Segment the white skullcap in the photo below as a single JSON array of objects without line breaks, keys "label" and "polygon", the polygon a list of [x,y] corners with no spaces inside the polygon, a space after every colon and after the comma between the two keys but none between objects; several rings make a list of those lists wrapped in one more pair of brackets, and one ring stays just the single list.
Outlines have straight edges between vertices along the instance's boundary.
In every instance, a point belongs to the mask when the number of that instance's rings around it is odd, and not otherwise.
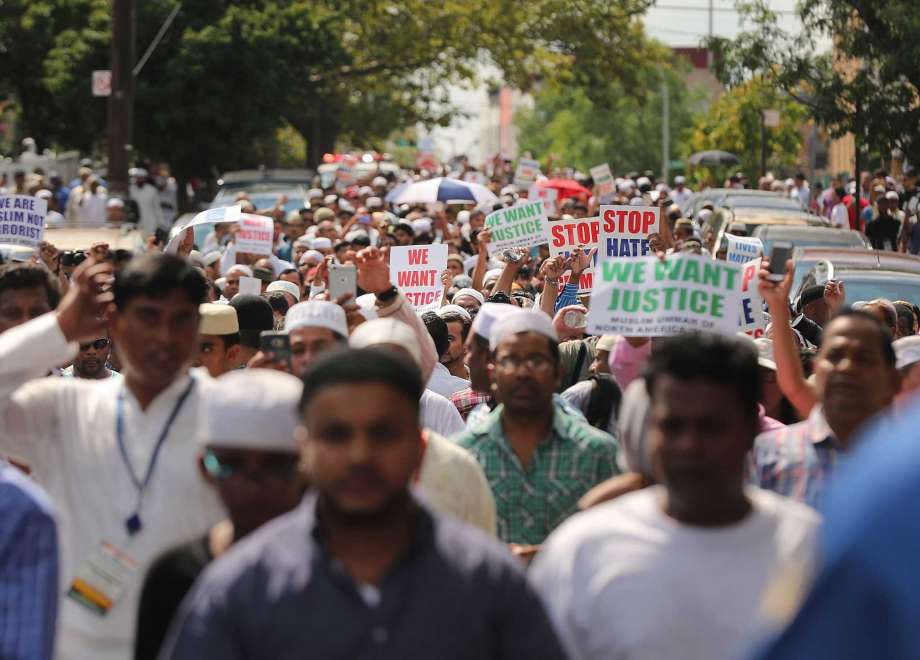
[{"label": "white skullcap", "polygon": [[634,206],[642,206],[645,204],[644,200],[640,197],[634,197],[629,200],[629,205]]},{"label": "white skullcap", "polygon": [[199,305],[199,313],[200,317],[199,326],[199,333],[203,335],[231,335],[239,332],[239,324],[236,309],[229,305],[225,305],[213,303],[203,303]]},{"label": "white skullcap", "polygon": [[211,265],[221,260],[222,256],[219,251],[211,251],[211,252],[204,254],[201,258],[202,263],[206,266]]},{"label": "white skullcap", "polygon": [[457,213],[457,220],[458,224],[463,225],[468,224],[470,219],[470,211],[466,210],[462,210]]},{"label": "white skullcap", "polygon": [[298,286],[291,282],[283,280],[277,280],[268,285],[265,291],[267,293],[271,293],[277,291],[287,293],[293,296],[296,301],[300,301],[300,290]]},{"label": "white skullcap", "polygon": [[197,250],[192,249],[187,257],[189,262],[196,266],[200,267],[204,266],[202,259],[202,254]]},{"label": "white skullcap", "polygon": [[377,187],[385,187],[387,184],[387,178],[380,176],[376,176],[372,181],[372,186]]},{"label": "white skullcap", "polygon": [[297,453],[299,445],[295,437],[295,429],[298,423],[298,408],[302,390],[302,381],[290,374],[268,369],[233,370],[216,379],[201,407],[198,436],[200,445],[227,448]]},{"label": "white skullcap", "polygon": [[709,209],[704,208],[697,212],[697,218],[701,223],[707,219],[712,215],[713,211]]},{"label": "white skullcap", "polygon": [[383,208],[383,204],[382,200],[378,197],[374,196],[371,196],[366,199],[365,206],[369,209]]},{"label": "white skullcap", "polygon": [[478,291],[474,289],[470,288],[463,288],[454,293],[453,300],[455,300],[461,296],[469,296],[473,298],[478,301],[480,305],[485,304],[485,299],[483,295]]},{"label": "white skullcap", "polygon": [[485,282],[494,279],[498,279],[502,273],[502,268],[489,269],[484,275],[483,282]]},{"label": "white skullcap", "polygon": [[428,233],[431,231],[431,223],[430,219],[426,218],[420,218],[422,219],[413,220],[411,224],[414,234],[416,235]]},{"label": "white skullcap", "polygon": [[640,187],[644,185],[650,186],[651,182],[649,178],[644,176],[640,177],[636,180],[636,185]]},{"label": "white skullcap", "polygon": [[294,242],[295,245],[304,246],[308,248],[311,247],[312,242],[313,238],[305,234],[296,239]]},{"label": "white skullcap", "polygon": [[361,186],[358,190],[358,196],[368,196],[373,195],[373,189],[369,186]]},{"label": "white skullcap", "polygon": [[360,309],[360,313],[364,316],[367,321],[373,320],[378,318],[376,306],[376,296],[372,293],[368,293],[357,297],[355,300],[355,304],[357,304]]},{"label": "white skullcap", "polygon": [[45,189],[41,189],[36,191],[34,197],[41,199],[49,199],[53,197],[52,191]]},{"label": "white skullcap", "polygon": [[896,368],[901,369],[917,362],[920,361],[920,336],[911,336],[903,337],[894,341],[893,346],[896,356]]},{"label": "white skullcap", "polygon": [[686,181],[685,177],[679,175],[674,178],[674,181],[675,185],[684,184]]},{"label": "white skullcap", "polygon": [[340,210],[353,213],[356,209],[346,200],[339,200],[339,206]]},{"label": "white skullcap", "polygon": [[524,311],[514,305],[502,303],[484,303],[477,313],[471,328],[474,333],[485,339],[489,339],[493,327],[495,323],[506,316],[514,313]]},{"label": "white skullcap", "polygon": [[344,240],[349,243],[360,237],[368,237],[368,233],[362,229],[355,229],[350,231],[345,235]]},{"label": "white skullcap", "polygon": [[221,277],[214,281],[215,286],[222,292],[223,292],[224,287],[226,284],[226,279],[225,277]]},{"label": "white skullcap", "polygon": [[472,321],[472,318],[468,312],[468,311],[458,305],[450,304],[441,307],[436,310],[437,315],[442,318],[449,313],[455,313],[463,317],[468,321]]},{"label": "white skullcap", "polygon": [[323,190],[318,188],[313,188],[308,190],[306,196],[308,200],[319,199],[323,199]]},{"label": "white skullcap", "polygon": [[134,176],[139,177],[146,177],[148,176],[148,172],[146,169],[142,168],[136,168],[134,174]]},{"label": "white skullcap", "polygon": [[329,205],[335,203],[338,198],[338,196],[334,194],[330,194],[325,196],[324,200],[323,200],[325,205]]},{"label": "white skullcap", "polygon": [[559,339],[550,317],[541,311],[525,310],[516,307],[514,312],[507,315],[493,325],[489,336],[490,350],[494,351],[503,339],[512,335],[527,332],[534,332],[545,336],[558,343]]},{"label": "white skullcap", "polygon": [[772,339],[762,337],[754,340],[758,353],[758,362],[760,366],[773,371],[777,371],[777,366],[774,357],[774,347]]},{"label": "white skullcap", "polygon": [[885,198],[886,200],[895,201],[899,201],[899,196],[897,192],[895,191],[887,191],[885,194]]},{"label": "white skullcap", "polygon": [[316,250],[312,249],[308,250],[301,256],[299,265],[314,264],[318,264],[323,261],[324,257],[322,253],[321,253]]},{"label": "white skullcap", "polygon": [[411,327],[400,321],[388,317],[386,318],[378,318],[359,325],[349,339],[349,345],[353,348],[365,348],[381,344],[392,345],[402,348],[408,352],[418,368],[422,369],[422,354],[415,334]]},{"label": "white skullcap", "polygon": [[335,303],[328,301],[312,300],[298,303],[290,307],[285,317],[284,331],[288,332],[305,327],[315,327],[326,328],[344,338],[348,337],[348,327],[345,313],[343,308]]},{"label": "white skullcap", "polygon": [[332,243],[330,239],[326,237],[317,237],[312,240],[311,248],[315,250],[328,249],[332,249]]},{"label": "white skullcap", "polygon": [[248,266],[242,264],[238,264],[233,266],[228,269],[226,274],[229,275],[236,273],[249,277],[253,277],[253,273],[252,269]]},{"label": "white skullcap", "polygon": [[106,204],[107,208],[125,208],[125,203],[123,199],[116,197],[112,197],[108,199]]},{"label": "white skullcap", "polygon": [[512,184],[503,187],[500,191],[500,196],[509,195],[515,195],[518,191],[517,187]]},{"label": "white skullcap", "polygon": [[624,180],[617,184],[617,188],[619,192],[623,193],[628,192],[634,187],[633,181],[626,179],[628,180]]}]

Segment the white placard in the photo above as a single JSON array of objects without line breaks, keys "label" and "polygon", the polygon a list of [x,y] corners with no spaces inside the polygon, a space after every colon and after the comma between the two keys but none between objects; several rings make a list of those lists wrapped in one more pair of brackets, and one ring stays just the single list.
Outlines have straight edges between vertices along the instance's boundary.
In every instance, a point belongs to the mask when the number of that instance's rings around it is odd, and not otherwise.
[{"label": "white placard", "polygon": [[600,207],[600,228],[598,246],[598,257],[616,258],[648,256],[649,252],[648,235],[659,232],[661,209],[657,207],[618,205],[609,206],[605,205]]},{"label": "white placard", "polygon": [[516,169],[513,182],[518,188],[527,189],[534,183],[540,174],[540,165],[538,161],[531,159],[521,158]]},{"label": "white placard", "polygon": [[741,290],[739,318],[739,329],[754,338],[758,338],[764,335],[765,329],[765,318],[763,310],[763,300],[758,290],[759,272],[761,265],[761,259],[755,259],[743,265],[741,279]]},{"label": "white placard", "polygon": [[558,190],[534,184],[529,188],[527,198],[531,201],[542,201],[544,204],[544,209],[547,216],[555,216],[557,211],[556,203],[558,196]]},{"label": "white placard", "polygon": [[237,252],[267,256],[273,254],[273,243],[274,223],[271,217],[251,214],[241,214],[239,220],[239,229],[235,237]]},{"label": "white placard", "polygon": [[485,219],[485,226],[491,229],[491,239],[488,245],[490,254],[511,248],[527,248],[542,244],[545,240],[544,224],[547,220],[542,201],[537,201],[518,204],[498,210],[488,215]]},{"label": "white placard", "polygon": [[244,276],[240,276],[239,281],[239,289],[238,293],[244,295],[261,295],[262,291],[262,282],[259,278]]},{"label": "white placard", "polygon": [[763,256],[763,246],[762,242],[759,238],[738,236],[731,234],[726,234],[728,245],[726,256],[726,260],[730,262],[744,264],[753,259]]},{"label": "white placard", "polygon": [[0,244],[8,244],[36,248],[43,239],[45,219],[47,212],[47,200],[27,195],[0,195]]},{"label": "white placard", "polygon": [[213,224],[235,222],[239,220],[241,213],[241,205],[213,208],[201,212],[194,216],[191,221],[177,229],[165,248],[166,253],[176,253],[179,243],[181,242],[184,231],[193,227],[204,224]]},{"label": "white placard", "polygon": [[446,244],[430,244],[432,245],[398,246],[390,247],[390,278],[418,313],[433,311],[440,307],[444,289],[441,279],[441,274],[447,267],[448,248]]},{"label": "white placard", "polygon": [[[547,240],[551,257],[561,256],[568,257],[579,245],[583,246],[586,254],[593,248],[598,246],[599,226],[599,217],[568,220],[556,220],[545,223]],[[594,269],[592,265],[581,274],[579,285],[579,294],[591,293],[593,286]],[[561,278],[560,286],[565,286],[568,282],[572,271],[566,271]],[[598,258],[595,254],[595,263]]]}]

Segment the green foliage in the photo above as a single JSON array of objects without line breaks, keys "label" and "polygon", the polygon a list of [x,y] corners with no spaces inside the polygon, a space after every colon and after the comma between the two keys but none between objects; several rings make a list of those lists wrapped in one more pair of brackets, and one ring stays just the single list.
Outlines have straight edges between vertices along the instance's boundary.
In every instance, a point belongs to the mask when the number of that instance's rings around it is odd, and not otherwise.
[{"label": "green foliage", "polygon": [[749,27],[734,40],[713,39],[711,45],[717,53],[717,75],[730,86],[758,74],[795,97],[817,121],[825,125],[833,136],[838,137],[850,132],[856,134],[858,143],[884,153],[896,148],[902,150],[912,162],[920,162],[920,102],[920,39],[920,3],[914,0],[857,1],[853,0],[817,0],[799,3],[797,10],[801,32],[794,36],[781,29],[776,15],[765,0],[747,0],[738,6]]},{"label": "green foliage", "polygon": [[627,91],[620,81],[608,82],[603,88],[588,90],[568,85],[548,85],[536,94],[534,110],[519,113],[517,121],[519,131],[518,142],[521,149],[530,151],[543,160],[552,155],[555,161],[575,166],[585,172],[593,166],[607,161],[615,172],[651,169],[660,172],[662,152],[662,83],[666,84],[669,96],[671,149],[672,155],[678,153],[678,139],[693,125],[694,109],[699,106],[699,95],[688,89],[683,79],[683,72],[669,67],[654,68],[648,64],[636,72],[636,87],[644,93],[638,95],[635,89]]}]

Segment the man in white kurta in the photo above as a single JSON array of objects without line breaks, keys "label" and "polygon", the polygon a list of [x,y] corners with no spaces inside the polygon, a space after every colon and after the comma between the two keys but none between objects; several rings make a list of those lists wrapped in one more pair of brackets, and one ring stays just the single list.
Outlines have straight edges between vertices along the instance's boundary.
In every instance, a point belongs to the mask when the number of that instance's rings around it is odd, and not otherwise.
[{"label": "man in white kurta", "polygon": [[[197,474],[195,438],[199,403],[207,394],[213,380],[201,371],[189,372],[184,361],[172,380],[142,410],[127,378],[98,381],[44,377],[52,367],[74,358],[82,333],[91,330],[100,307],[94,307],[86,273],[94,265],[88,260],[74,279],[74,284],[56,312],[48,313],[0,335],[0,452],[28,464],[36,480],[47,490],[57,508],[61,543],[60,574],[61,602],[56,649],[58,658],[109,660],[131,659],[140,587],[148,565],[166,549],[202,533],[222,518],[221,505]],[[68,595],[77,573],[85,574],[85,565],[104,542],[124,553],[118,567],[132,567],[108,593],[114,600],[106,614]],[[155,461],[139,507],[138,491],[131,474],[145,476],[159,438],[175,408],[179,407]],[[119,396],[123,397],[123,455],[119,448],[116,419]],[[126,522],[135,512],[143,523],[136,533],[129,533]],[[123,359],[137,368],[137,357],[124,352]]]}]

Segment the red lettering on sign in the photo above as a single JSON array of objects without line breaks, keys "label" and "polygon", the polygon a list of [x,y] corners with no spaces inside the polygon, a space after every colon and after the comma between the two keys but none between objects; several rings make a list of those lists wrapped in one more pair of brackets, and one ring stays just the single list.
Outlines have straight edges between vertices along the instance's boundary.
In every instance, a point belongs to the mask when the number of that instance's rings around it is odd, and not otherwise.
[{"label": "red lettering on sign", "polygon": [[408,260],[410,265],[424,264],[428,263],[428,249],[418,249],[416,250],[409,250],[408,255]]}]

